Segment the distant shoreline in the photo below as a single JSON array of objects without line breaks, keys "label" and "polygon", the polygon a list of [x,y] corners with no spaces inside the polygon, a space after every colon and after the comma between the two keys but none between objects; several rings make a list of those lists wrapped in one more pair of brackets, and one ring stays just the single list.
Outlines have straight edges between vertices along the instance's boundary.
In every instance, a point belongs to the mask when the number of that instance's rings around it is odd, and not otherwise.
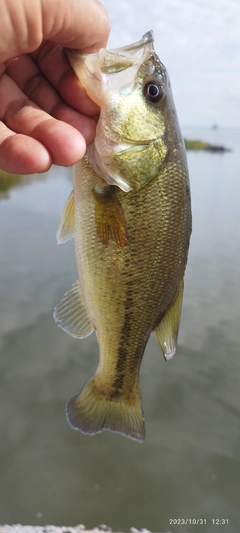
[{"label": "distant shoreline", "polygon": [[232,150],[222,145],[215,145],[204,141],[198,140],[190,140],[185,138],[184,140],[185,144],[186,150],[191,150],[200,151],[205,150],[203,151],[217,152],[221,152],[221,153],[225,152],[229,152]]}]

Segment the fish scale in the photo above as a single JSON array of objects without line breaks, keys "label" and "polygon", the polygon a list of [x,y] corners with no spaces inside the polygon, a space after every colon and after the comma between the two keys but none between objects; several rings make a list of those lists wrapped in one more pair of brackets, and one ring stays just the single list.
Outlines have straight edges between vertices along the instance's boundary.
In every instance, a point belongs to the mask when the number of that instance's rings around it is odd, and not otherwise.
[{"label": "fish scale", "polygon": [[[95,330],[98,338],[100,355],[98,367],[95,374],[79,393],[67,403],[67,417],[73,427],[91,435],[106,429],[117,431],[140,441],[146,436],[139,381],[139,372],[142,358],[150,334],[154,329],[166,361],[175,353],[182,302],[183,280],[186,265],[191,228],[190,192],[185,151],[177,120],[167,72],[154,51],[152,34],[148,33],[138,43],[127,47],[111,51],[111,62],[108,75],[104,52],[109,62],[109,51],[102,51],[89,57],[73,53],[70,57],[72,64],[87,90],[90,86],[93,100],[92,75],[106,85],[101,94],[102,104],[95,142],[88,148],[85,158],[75,166],[73,176],[73,192],[65,208],[58,234],[59,243],[74,236],[78,274],[78,281],[55,309],[55,319],[62,328],[80,339]],[[136,81],[128,89],[116,88],[116,77],[123,61],[123,69],[134,68]],[[162,102],[149,102],[145,92],[150,83],[154,85],[153,95],[164,95]],[[116,62],[115,85],[111,87],[111,77],[114,72],[114,56]],[[123,145],[123,134],[128,136],[127,145]],[[136,100],[141,108],[136,116]],[[114,133],[108,137],[114,124]],[[119,131],[119,143],[115,141]],[[111,110],[114,102],[114,116]],[[99,150],[102,145],[102,156]]]}]

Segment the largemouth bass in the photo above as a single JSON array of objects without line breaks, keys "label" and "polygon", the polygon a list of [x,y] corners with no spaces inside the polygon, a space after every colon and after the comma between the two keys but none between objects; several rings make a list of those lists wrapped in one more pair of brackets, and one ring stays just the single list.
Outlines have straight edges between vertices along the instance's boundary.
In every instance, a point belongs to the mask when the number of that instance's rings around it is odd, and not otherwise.
[{"label": "largemouth bass", "polygon": [[154,49],[152,32],[147,32],[138,43],[112,50],[102,49],[96,54],[82,55],[76,51],[69,51],[70,62],[89,95],[100,107],[101,111],[94,142],[88,147],[85,158],[75,165],[73,172],[73,191],[64,209],[57,237],[60,244],[74,236],[79,279],[55,309],[55,319],[62,328],[75,337],[82,338],[96,330],[100,351],[100,361],[95,375],[67,405],[67,416],[71,425],[85,433],[94,434],[106,429],[119,432],[140,441],[146,436],[139,381],[139,372],[144,350],[150,335],[154,329],[166,361],[175,354],[182,303],[184,274],[186,265],[191,229],[190,193],[185,148],[179,127],[168,75]]}]

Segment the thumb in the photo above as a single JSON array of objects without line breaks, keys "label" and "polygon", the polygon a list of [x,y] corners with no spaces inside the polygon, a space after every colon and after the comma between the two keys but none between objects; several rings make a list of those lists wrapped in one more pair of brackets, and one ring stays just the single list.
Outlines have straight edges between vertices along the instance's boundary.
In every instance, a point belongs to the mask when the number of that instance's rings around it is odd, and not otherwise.
[{"label": "thumb", "polygon": [[53,41],[66,47],[78,49],[85,53],[91,53],[95,52],[100,48],[106,46],[110,30],[110,22],[105,8],[99,0],[65,0],[51,1],[51,5],[52,15],[49,14],[49,0],[42,0],[43,8],[43,39],[48,39]]},{"label": "thumb", "polygon": [[0,18],[1,22],[0,45],[0,62],[4,62],[21,54],[33,52],[40,46],[43,40],[50,40],[65,47],[74,48],[79,49],[84,52],[91,53],[106,45],[110,29],[109,20],[105,9],[99,0],[34,0],[30,3],[29,0],[1,0],[0,5]]}]

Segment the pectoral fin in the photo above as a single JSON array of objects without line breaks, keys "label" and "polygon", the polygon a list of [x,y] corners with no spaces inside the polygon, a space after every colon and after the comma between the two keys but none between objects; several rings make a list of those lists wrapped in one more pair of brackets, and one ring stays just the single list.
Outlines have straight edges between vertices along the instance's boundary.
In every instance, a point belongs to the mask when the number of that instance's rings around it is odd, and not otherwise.
[{"label": "pectoral fin", "polygon": [[165,360],[171,359],[174,355],[176,351],[176,347],[181,313],[183,293],[183,289],[184,285],[182,280],[179,285],[177,290],[168,308],[163,317],[158,325],[155,329],[156,336],[159,343],[164,356]]},{"label": "pectoral fin", "polygon": [[84,338],[90,335],[93,331],[93,327],[90,321],[85,305],[82,300],[80,292],[79,285],[78,281],[74,283],[72,289],[65,294],[63,299],[57,305],[54,310],[54,316],[55,320],[61,328],[72,336],[78,338]]},{"label": "pectoral fin", "polygon": [[63,213],[62,214],[60,224],[57,233],[57,240],[58,244],[62,244],[73,238],[74,234],[75,219],[74,218],[74,196],[73,191],[72,191],[64,207]]},{"label": "pectoral fin", "polygon": [[114,239],[119,247],[123,247],[127,241],[125,217],[120,203],[117,197],[114,186],[107,186],[100,190],[93,189],[95,216],[95,222],[97,234],[103,244],[108,244],[110,238]]}]

